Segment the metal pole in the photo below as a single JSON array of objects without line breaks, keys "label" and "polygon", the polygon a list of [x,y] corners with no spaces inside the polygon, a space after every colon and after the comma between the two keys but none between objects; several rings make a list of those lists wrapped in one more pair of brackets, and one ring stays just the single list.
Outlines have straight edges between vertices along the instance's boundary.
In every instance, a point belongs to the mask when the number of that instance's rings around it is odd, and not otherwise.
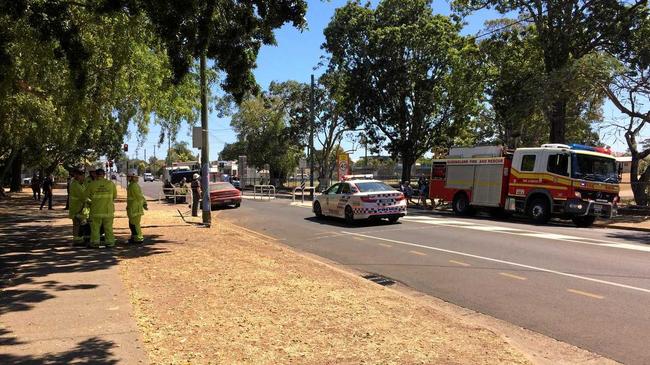
[{"label": "metal pole", "polygon": [[201,183],[203,204],[202,205],[202,218],[203,224],[208,228],[211,224],[211,206],[209,192],[209,162],[208,129],[208,114],[207,110],[208,106],[207,96],[206,59],[205,51],[203,51],[200,57],[201,111],[202,143],[201,154],[201,164],[202,170]]},{"label": "metal pole", "polygon": [[[314,91],[315,85],[314,76],[315,75],[311,74],[310,102],[310,144],[309,148],[310,170],[310,187],[314,187],[314,122],[314,117],[315,119],[314,110]],[[313,196],[313,189],[311,193]]]}]

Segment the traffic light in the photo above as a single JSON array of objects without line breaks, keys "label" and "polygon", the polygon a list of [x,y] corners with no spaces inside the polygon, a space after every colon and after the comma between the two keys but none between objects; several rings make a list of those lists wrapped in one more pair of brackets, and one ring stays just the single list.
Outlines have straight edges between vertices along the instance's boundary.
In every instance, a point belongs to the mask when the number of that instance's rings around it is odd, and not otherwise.
[{"label": "traffic light", "polygon": [[128,152],[128,144],[124,144],[123,147],[124,152]]}]

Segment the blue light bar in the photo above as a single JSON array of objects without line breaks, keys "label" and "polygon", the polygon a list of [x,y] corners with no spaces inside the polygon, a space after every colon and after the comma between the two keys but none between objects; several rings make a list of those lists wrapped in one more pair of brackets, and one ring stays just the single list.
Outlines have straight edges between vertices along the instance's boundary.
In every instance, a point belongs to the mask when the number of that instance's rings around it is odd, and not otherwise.
[{"label": "blue light bar", "polygon": [[597,152],[595,148],[590,146],[579,144],[575,144],[575,143],[569,145],[571,149],[576,150],[583,150],[588,151]]}]

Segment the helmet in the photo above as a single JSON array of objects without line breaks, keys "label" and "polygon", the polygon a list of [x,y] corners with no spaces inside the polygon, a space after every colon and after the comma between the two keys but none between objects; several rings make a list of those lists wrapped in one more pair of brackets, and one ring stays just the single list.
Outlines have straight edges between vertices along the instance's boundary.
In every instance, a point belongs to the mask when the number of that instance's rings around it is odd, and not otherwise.
[{"label": "helmet", "polygon": [[127,175],[129,177],[133,177],[138,176],[137,170],[135,169],[129,169]]},{"label": "helmet", "polygon": [[198,173],[194,173],[193,175],[193,179],[196,180],[200,178],[200,175]]}]

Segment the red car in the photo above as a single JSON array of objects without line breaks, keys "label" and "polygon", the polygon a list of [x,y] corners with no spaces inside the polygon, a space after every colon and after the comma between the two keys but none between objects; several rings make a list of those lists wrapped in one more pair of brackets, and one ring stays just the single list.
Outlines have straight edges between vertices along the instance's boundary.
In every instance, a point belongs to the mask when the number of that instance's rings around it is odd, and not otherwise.
[{"label": "red car", "polygon": [[240,206],[241,202],[241,192],[229,183],[225,182],[215,182],[209,184],[210,190],[210,202],[213,209],[220,206],[233,206],[236,208]]}]

